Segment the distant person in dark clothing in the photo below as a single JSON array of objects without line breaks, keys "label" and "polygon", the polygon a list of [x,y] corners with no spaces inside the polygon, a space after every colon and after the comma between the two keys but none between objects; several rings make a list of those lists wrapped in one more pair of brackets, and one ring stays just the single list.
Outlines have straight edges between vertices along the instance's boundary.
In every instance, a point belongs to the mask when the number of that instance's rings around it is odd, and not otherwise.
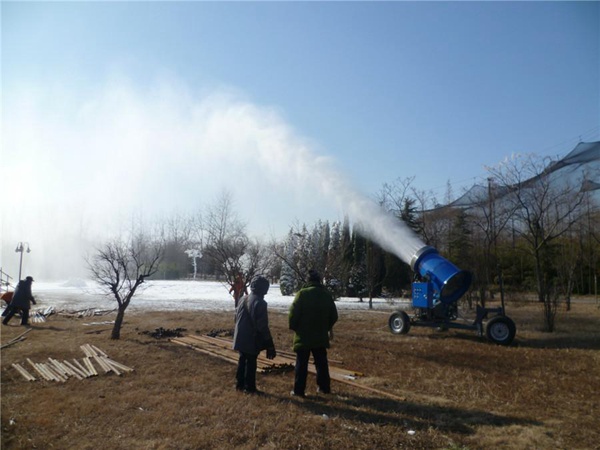
[{"label": "distant person in dark clothing", "polygon": [[7,326],[8,323],[17,312],[21,312],[21,325],[28,325],[30,305],[30,303],[37,304],[32,294],[32,282],[35,280],[29,275],[25,280],[20,280],[15,290],[11,301],[8,307],[8,311],[2,323]]},{"label": "distant person in dark clothing", "polygon": [[327,355],[327,349],[329,345],[329,333],[339,318],[333,297],[323,284],[319,273],[314,270],[309,270],[307,285],[297,293],[289,311],[289,328],[294,331],[293,344],[293,349],[296,353],[294,390],[290,394],[304,398],[307,378],[309,358],[312,352],[316,369],[318,392],[325,393],[330,393],[331,389]]},{"label": "distant person in dark clothing", "polygon": [[250,285],[251,293],[239,299],[239,303],[236,310],[236,320],[233,344],[233,349],[239,352],[238,368],[236,374],[236,389],[248,393],[258,393],[256,386],[257,359],[260,352],[266,348],[266,355],[268,359],[273,359],[276,355],[273,339],[269,328],[267,304],[264,298],[270,286],[269,281],[261,275],[254,277]]}]

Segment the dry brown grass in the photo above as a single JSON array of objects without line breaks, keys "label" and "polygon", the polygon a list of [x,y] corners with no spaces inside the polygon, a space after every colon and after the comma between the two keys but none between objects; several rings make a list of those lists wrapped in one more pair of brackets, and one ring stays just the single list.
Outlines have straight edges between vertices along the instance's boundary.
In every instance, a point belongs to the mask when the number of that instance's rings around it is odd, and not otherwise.
[{"label": "dry brown grass", "polygon": [[[26,340],[2,349],[1,375],[2,449],[10,449],[288,449],[372,449],[376,448],[439,449],[599,449],[600,371],[599,310],[592,304],[576,303],[572,312],[560,317],[556,334],[538,332],[540,312],[535,303],[509,307],[518,328],[515,344],[509,348],[495,346],[467,331],[442,332],[414,327],[407,336],[394,336],[387,330],[387,314],[371,312],[342,312],[329,357],[344,361],[344,366],[364,373],[363,384],[402,397],[402,401],[336,382],[331,396],[316,395],[314,376],[309,376],[307,399],[290,398],[293,373],[258,375],[258,383],[265,395],[251,396],[234,391],[234,365],[141,332],[183,327],[191,334],[204,334],[216,329],[232,329],[232,312],[127,313],[120,341],[109,340],[109,325],[83,326],[96,319],[74,319],[54,315],[45,323],[35,325]],[[27,382],[10,364],[43,361],[50,357],[61,360],[84,357],[80,344],[93,343],[115,360],[136,369],[121,376],[105,374],[83,380],[71,379],[64,383],[43,381]],[[277,347],[288,350],[291,340],[284,312],[271,310],[270,317]],[[8,327],[2,327],[1,342],[5,343],[24,331],[15,318]]]}]

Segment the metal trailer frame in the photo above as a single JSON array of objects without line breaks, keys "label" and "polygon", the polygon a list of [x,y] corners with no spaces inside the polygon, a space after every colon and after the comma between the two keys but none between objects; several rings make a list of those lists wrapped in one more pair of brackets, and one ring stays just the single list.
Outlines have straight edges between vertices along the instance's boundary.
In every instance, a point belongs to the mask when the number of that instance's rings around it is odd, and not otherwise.
[{"label": "metal trailer frame", "polygon": [[[449,315],[434,317],[432,308],[415,308],[418,312],[410,315],[405,311],[400,310],[395,312],[389,317],[388,324],[390,331],[394,334],[407,334],[412,326],[421,327],[438,328],[444,330],[451,329],[472,330],[476,332],[479,337],[485,336],[491,341],[497,344],[506,346],[511,344],[516,334],[516,325],[505,313],[503,307],[493,308],[487,308],[477,305],[476,312],[476,319],[471,323],[461,323],[456,321],[457,319]],[[489,315],[494,315],[488,320],[484,323]]]}]

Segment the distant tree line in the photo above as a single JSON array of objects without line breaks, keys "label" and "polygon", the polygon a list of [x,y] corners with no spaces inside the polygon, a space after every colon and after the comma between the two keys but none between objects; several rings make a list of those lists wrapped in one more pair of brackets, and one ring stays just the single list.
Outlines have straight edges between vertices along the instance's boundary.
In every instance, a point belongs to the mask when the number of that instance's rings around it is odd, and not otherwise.
[{"label": "distant tree line", "polygon": [[[452,187],[448,184],[444,206],[439,206],[435,195],[413,188],[413,178],[399,179],[383,185],[375,200],[387,211],[407,224],[426,244],[434,247],[457,266],[473,273],[473,284],[464,299],[471,305],[474,301],[483,305],[503,293],[534,293],[542,306],[547,329],[552,332],[558,304],[564,299],[568,310],[572,295],[597,295],[598,276],[600,265],[600,209],[597,202],[599,192],[582,190],[584,180],[570,182],[544,176],[548,161],[532,156],[513,159],[490,171],[487,193],[466,207],[452,205]],[[371,300],[376,297],[409,295],[413,274],[407,264],[366,237],[358,224],[351,224],[347,217],[341,222],[318,221],[314,224],[294,224],[283,241],[261,242],[251,238],[246,231],[246,224],[237,216],[231,195],[225,191],[214,203],[195,215],[174,216],[162,221],[152,234],[160,240],[163,256],[152,277],[162,279],[190,278],[192,273],[204,278],[219,280],[231,286],[239,273],[248,285],[254,274],[263,273],[278,282],[283,295],[293,295],[304,283],[308,268],[315,268],[323,274],[326,285],[336,297],[345,296]],[[189,256],[194,248],[202,256],[194,259]]]}]

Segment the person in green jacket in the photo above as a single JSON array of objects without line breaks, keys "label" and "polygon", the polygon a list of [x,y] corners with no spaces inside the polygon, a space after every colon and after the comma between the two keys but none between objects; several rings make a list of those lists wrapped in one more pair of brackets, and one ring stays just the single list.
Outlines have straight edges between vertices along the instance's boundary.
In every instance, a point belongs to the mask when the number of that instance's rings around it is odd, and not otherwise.
[{"label": "person in green jacket", "polygon": [[327,289],[323,286],[320,274],[316,271],[311,269],[308,273],[308,282],[305,287],[298,291],[293,302],[290,307],[288,318],[289,322],[289,328],[294,331],[293,344],[293,349],[296,354],[294,390],[290,393],[296,396],[305,397],[305,392],[309,358],[312,352],[316,369],[318,392],[325,393],[331,393],[330,378],[327,356],[327,349],[329,345],[329,333],[338,318],[338,314],[333,297]]}]

